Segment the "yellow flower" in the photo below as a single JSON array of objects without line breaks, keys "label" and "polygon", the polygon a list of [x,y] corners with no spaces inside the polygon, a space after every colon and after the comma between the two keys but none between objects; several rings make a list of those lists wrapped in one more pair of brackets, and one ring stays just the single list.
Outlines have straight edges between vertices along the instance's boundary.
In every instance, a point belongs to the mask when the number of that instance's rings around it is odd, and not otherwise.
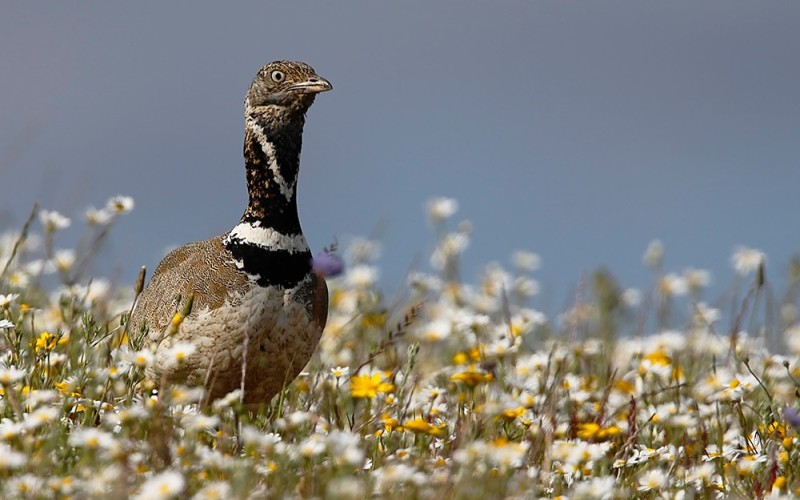
[{"label": "yellow flower", "polygon": [[648,361],[653,365],[657,365],[666,366],[670,365],[672,361],[670,357],[663,352],[659,350],[652,353],[648,354],[644,356],[643,360]]},{"label": "yellow flower", "polygon": [[459,352],[453,356],[452,362],[457,365],[467,364],[468,360],[468,356],[467,354],[463,352]]},{"label": "yellow flower", "polygon": [[481,360],[481,354],[480,350],[477,346],[472,348],[471,348],[469,352],[469,356],[472,361],[477,362]]},{"label": "yellow flower", "polygon": [[330,301],[332,308],[340,307],[345,300],[347,296],[345,292],[341,289],[336,289],[331,293],[330,297]]},{"label": "yellow flower", "polygon": [[120,347],[124,345],[128,345],[129,341],[127,328],[120,333],[116,334],[112,339],[111,344],[114,347]]},{"label": "yellow flower", "polygon": [[386,325],[387,313],[385,312],[381,312],[365,314],[362,319],[362,325],[366,328],[382,328]]},{"label": "yellow flower", "polygon": [[395,418],[391,417],[388,413],[384,413],[381,417],[382,422],[384,426],[384,428],[387,432],[391,432],[399,426],[399,421]]},{"label": "yellow flower", "polygon": [[759,424],[759,430],[764,433],[771,437],[781,440],[786,436],[786,428],[784,424],[777,422],[773,422],[766,426],[763,424]]},{"label": "yellow flower", "polygon": [[45,351],[49,351],[53,349],[56,345],[57,341],[56,336],[46,331],[42,332],[35,342],[35,352]]},{"label": "yellow flower", "polygon": [[508,445],[509,443],[508,439],[504,437],[499,437],[491,441],[492,446],[497,447],[503,447]]},{"label": "yellow flower", "polygon": [[466,364],[471,361],[472,362],[479,362],[481,359],[481,353],[479,347],[473,347],[467,352],[459,352],[453,356],[452,361],[454,364],[461,365]]},{"label": "yellow flower", "polygon": [[438,436],[443,432],[442,428],[433,425],[421,418],[416,418],[413,420],[407,421],[403,423],[403,429],[408,430],[414,432],[426,434],[434,436]]},{"label": "yellow flower", "polygon": [[508,421],[512,421],[520,417],[524,414],[525,408],[521,406],[514,409],[506,409],[501,412],[500,416],[504,419]]},{"label": "yellow flower", "polygon": [[452,375],[449,380],[456,382],[461,382],[470,387],[474,387],[481,383],[493,381],[493,375],[490,373],[478,368],[474,365],[469,365],[466,370]]},{"label": "yellow flower", "polygon": [[600,425],[594,422],[586,422],[578,425],[577,437],[584,440],[588,440],[592,439],[596,436],[600,429]]},{"label": "yellow flower", "polygon": [[635,390],[634,384],[628,381],[621,379],[614,381],[613,387],[622,392],[628,394],[632,394]]},{"label": "yellow flower", "polygon": [[183,321],[184,317],[183,316],[180,312],[176,312],[173,316],[172,320],[171,321],[172,326],[176,327],[176,328],[180,326]]},{"label": "yellow flower", "polygon": [[387,393],[393,391],[395,387],[389,382],[385,382],[382,373],[375,373],[371,375],[356,375],[351,378],[351,396],[354,398],[372,398],[376,396],[380,393]]},{"label": "yellow flower", "polygon": [[68,382],[54,382],[54,387],[62,394],[74,397],[81,397],[81,393],[76,390],[78,389],[74,387],[72,383]]},{"label": "yellow flower", "polygon": [[310,386],[307,379],[305,378],[301,378],[303,379],[298,379],[295,386],[298,392],[305,393],[311,392],[310,391]]},{"label": "yellow flower", "polygon": [[621,429],[615,425],[613,425],[604,428],[595,422],[579,423],[578,428],[577,437],[583,440],[601,440],[621,434]]}]

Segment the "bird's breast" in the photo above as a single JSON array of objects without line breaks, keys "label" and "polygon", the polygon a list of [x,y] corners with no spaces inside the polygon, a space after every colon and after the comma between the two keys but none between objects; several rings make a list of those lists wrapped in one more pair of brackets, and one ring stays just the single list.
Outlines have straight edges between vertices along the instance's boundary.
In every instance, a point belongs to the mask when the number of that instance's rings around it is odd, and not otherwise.
[{"label": "bird's breast", "polygon": [[[252,285],[247,290],[230,294],[222,305],[214,309],[206,309],[186,318],[177,333],[163,341],[156,358],[157,363],[158,371],[165,372],[168,378],[202,385],[210,373],[208,388],[214,399],[241,387],[243,366],[247,374],[245,378],[245,399],[251,402],[268,401],[288,381],[292,380],[307,363],[318,344],[323,328],[315,321],[312,309],[307,302],[307,290],[312,280],[310,276],[292,288]],[[194,352],[177,364],[167,357],[171,347],[178,342],[191,342],[195,347]]]}]

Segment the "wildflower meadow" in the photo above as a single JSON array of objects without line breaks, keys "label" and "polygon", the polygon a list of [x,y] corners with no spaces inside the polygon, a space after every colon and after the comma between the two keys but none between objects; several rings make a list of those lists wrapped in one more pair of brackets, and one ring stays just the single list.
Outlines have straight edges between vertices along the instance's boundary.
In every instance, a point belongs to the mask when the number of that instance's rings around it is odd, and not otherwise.
[{"label": "wildflower meadow", "polygon": [[[800,263],[790,269],[785,292],[774,290],[764,271],[765,256],[756,249],[738,248],[730,259],[737,286],[718,302],[706,300],[709,273],[701,269],[664,270],[664,246],[655,241],[645,251],[643,264],[652,270],[653,282],[641,290],[621,288],[610,273],[598,270],[582,279],[569,305],[553,317],[537,309],[539,256],[524,250],[502,257],[509,265],[489,264],[474,282],[461,278],[459,258],[481,231],[458,219],[458,202],[445,198],[431,200],[426,208],[434,247],[424,271],[411,272],[400,293],[389,297],[377,285],[380,267],[380,242],[356,238],[340,250],[346,265],[340,275],[329,277],[330,313],[321,344],[303,373],[256,413],[242,407],[238,391],[209,402],[201,387],[170,386],[145,378],[145,367],[154,362],[153,347],[124,325],[146,278],[143,272],[136,283],[118,283],[93,274],[93,259],[113,232],[114,223],[135,208],[132,198],[117,195],[102,208],[89,208],[82,218],[36,207],[23,227],[0,230],[0,496],[7,498],[404,498],[779,498],[800,495],[800,319],[798,315]],[[72,223],[87,226],[76,248],[60,248],[61,231]],[[169,351],[178,364],[194,347],[183,343]],[[175,328],[188,311],[176,311]]]}]

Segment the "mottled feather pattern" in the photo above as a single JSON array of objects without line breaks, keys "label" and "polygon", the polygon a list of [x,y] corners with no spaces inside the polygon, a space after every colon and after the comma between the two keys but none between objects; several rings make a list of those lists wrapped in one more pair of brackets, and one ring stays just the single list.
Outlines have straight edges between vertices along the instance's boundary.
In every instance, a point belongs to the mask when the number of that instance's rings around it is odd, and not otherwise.
[{"label": "mottled feather pattern", "polygon": [[[150,284],[140,297],[130,322],[135,328],[148,327],[148,341],[157,345],[156,361],[147,374],[157,380],[166,375],[167,380],[202,386],[210,370],[209,396],[214,399],[240,387],[242,356],[245,334],[249,335],[248,368],[245,383],[245,404],[256,404],[268,401],[286,382],[294,379],[311,356],[318,342],[327,317],[327,287],[322,277],[312,273],[294,288],[262,287],[236,268],[232,257],[222,242],[225,234],[205,241],[190,243],[171,252],[159,265]],[[165,352],[177,342],[192,342],[197,350],[175,369],[163,371],[164,367],[172,365]],[[192,312],[173,336],[165,335],[175,313],[181,310],[177,295],[185,301],[191,292],[194,296]]]},{"label": "mottled feather pattern", "polygon": [[231,257],[226,251],[221,235],[209,240],[189,243],[170,252],[157,267],[150,283],[138,300],[131,322],[136,325],[144,321],[151,332],[149,338],[154,341],[154,336],[166,328],[175,313],[181,310],[182,304],[176,303],[179,297],[185,300],[191,292],[195,294],[193,308],[194,312],[207,308],[218,308],[224,303],[229,290],[243,290],[248,284],[248,277],[237,270]]}]

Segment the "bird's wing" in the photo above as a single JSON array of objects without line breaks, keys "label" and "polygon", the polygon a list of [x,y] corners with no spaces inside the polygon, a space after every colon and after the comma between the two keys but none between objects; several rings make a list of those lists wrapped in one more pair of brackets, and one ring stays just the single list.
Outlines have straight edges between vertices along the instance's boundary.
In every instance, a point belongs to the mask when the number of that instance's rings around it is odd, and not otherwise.
[{"label": "bird's wing", "polygon": [[227,253],[220,236],[208,240],[186,244],[170,252],[157,267],[150,282],[137,301],[130,323],[132,332],[138,332],[145,326],[149,331],[148,337],[152,340],[158,340],[176,312],[180,312],[190,294],[194,294],[192,311],[197,312],[207,309],[214,309],[223,304],[230,290],[236,290],[247,285],[247,277],[236,269],[232,262],[225,259]]}]

